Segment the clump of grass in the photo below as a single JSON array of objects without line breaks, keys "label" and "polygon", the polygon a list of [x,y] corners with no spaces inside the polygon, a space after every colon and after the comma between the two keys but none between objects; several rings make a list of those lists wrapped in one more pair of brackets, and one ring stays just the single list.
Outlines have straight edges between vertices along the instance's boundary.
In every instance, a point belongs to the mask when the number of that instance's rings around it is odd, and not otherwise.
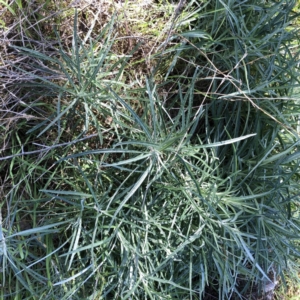
[{"label": "clump of grass", "polygon": [[[236,217],[240,213],[241,220],[235,219],[236,225],[240,222],[236,236],[243,236],[247,245],[244,264],[232,261],[231,265],[219,256],[219,260],[215,263],[218,286],[228,287],[220,291],[219,297],[228,297],[231,290],[232,268],[236,271],[238,265],[242,268],[251,269],[249,275],[258,282],[270,271],[274,262],[280,267],[276,274],[283,275],[280,268],[285,266],[285,259],[292,253],[297,257],[299,253],[298,246],[293,243],[298,233],[290,228],[290,222],[298,222],[297,192],[290,202],[292,185],[297,184],[298,168],[297,157],[298,134],[295,120],[291,121],[291,114],[286,111],[292,108],[297,112],[298,100],[292,96],[293,88],[298,85],[297,73],[299,53],[290,51],[294,41],[299,39],[297,29],[288,28],[294,17],[291,12],[296,2],[286,4],[282,1],[263,6],[256,1],[246,4],[217,1],[210,1],[202,5],[202,9],[198,19],[191,26],[191,30],[178,35],[182,42],[173,48],[174,57],[173,62],[167,73],[169,81],[166,85],[176,87],[178,83],[185,83],[184,88],[180,87],[186,95],[190,94],[190,86],[193,73],[198,69],[200,74],[194,87],[194,98],[203,114],[195,135],[195,141],[209,143],[252,133],[256,133],[255,137],[244,140],[236,144],[215,148],[214,154],[219,160],[217,171],[219,176],[230,181],[229,185],[235,189],[235,194],[239,200],[234,209],[223,198],[220,212],[234,211]],[[174,106],[182,95],[177,96],[173,94],[168,101],[170,109],[174,110]],[[241,268],[241,277],[247,276]],[[231,248],[228,252],[234,255],[235,251]],[[246,207],[242,208],[244,198]],[[220,277],[220,270],[225,270]],[[177,112],[181,105],[177,104]],[[242,243],[238,248],[243,249]]]},{"label": "clump of grass", "polygon": [[127,71],[133,57],[116,54],[115,22],[120,22],[117,16],[100,29],[98,35],[80,32],[78,16],[75,12],[72,38],[66,44],[57,30],[57,43],[34,43],[30,38],[10,47],[2,67],[5,81],[2,128],[6,128],[0,160],[3,201],[1,208],[1,298],[6,299],[130,299],[247,299],[272,296],[279,278],[284,282],[286,273],[294,269],[293,263],[299,255],[298,237],[299,233],[298,172],[299,161],[298,144],[298,100],[296,95],[298,64],[298,53],[289,51],[299,34],[289,28],[294,3],[272,2],[264,6],[260,1],[238,3],[209,0],[203,4],[193,1],[186,5],[171,31],[166,30],[171,45],[161,42],[162,52],[152,63],[166,61],[165,70],[158,68],[143,81],[133,80],[134,72]]}]

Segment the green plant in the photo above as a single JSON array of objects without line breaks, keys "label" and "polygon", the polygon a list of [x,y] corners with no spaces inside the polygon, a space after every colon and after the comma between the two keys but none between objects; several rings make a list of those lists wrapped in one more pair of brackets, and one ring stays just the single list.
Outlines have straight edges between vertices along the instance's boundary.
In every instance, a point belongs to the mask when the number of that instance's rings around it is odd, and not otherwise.
[{"label": "green plant", "polygon": [[[291,51],[294,40],[298,42],[298,31],[289,27],[290,23],[296,16],[291,13],[295,3],[281,1],[264,5],[256,0],[250,3],[236,3],[232,1],[207,1],[201,5],[201,12],[195,22],[191,23],[189,31],[173,35],[182,42],[165,51],[165,56],[169,55],[174,59],[167,71],[166,80],[161,89],[172,88],[179,92],[171,94],[168,106],[170,110],[179,109],[182,94],[193,95],[194,104],[203,115],[191,142],[205,144],[255,133],[255,137],[214,149],[214,155],[219,161],[215,176],[228,181],[227,186],[216,185],[220,201],[213,205],[214,216],[232,214],[234,226],[220,225],[223,231],[219,236],[219,245],[228,255],[226,259],[221,251],[212,250],[215,255],[211,260],[210,274],[214,274],[207,282],[216,281],[220,299],[231,297],[235,293],[241,297],[250,290],[251,284],[258,283],[257,290],[265,291],[263,286],[268,280],[266,274],[271,278],[278,274],[283,277],[282,268],[288,267],[285,262],[288,256],[293,261],[299,254],[298,244],[293,242],[297,239],[298,221],[298,195],[293,186],[298,184],[298,144],[297,119],[292,118],[291,108],[295,114],[298,106],[298,98],[293,96],[293,90],[298,84],[298,51]],[[221,194],[230,186],[231,198]],[[193,75],[198,69],[198,74],[194,84]],[[218,243],[211,249],[218,249]]]},{"label": "green plant", "polygon": [[128,68],[130,56],[115,54],[115,18],[102,28],[100,35],[78,32],[78,14],[74,16],[73,39],[64,41],[56,31],[58,43],[37,43],[24,39],[22,46],[12,45],[9,55],[14,58],[9,69],[6,83],[5,114],[1,125],[5,130],[0,160],[3,201],[1,208],[1,298],[6,299],[174,299],[257,299],[260,295],[273,293],[279,276],[284,283],[286,272],[295,271],[295,263],[299,256],[299,205],[298,180],[299,176],[298,105],[298,53],[290,48],[298,37],[297,31],[289,28],[294,3],[253,1],[245,2],[211,0],[200,3],[191,1],[178,18],[168,38],[176,45],[161,44],[162,52],[155,57],[156,61],[172,61],[165,74],[159,67],[157,73],[149,74],[144,86],[138,86]]}]

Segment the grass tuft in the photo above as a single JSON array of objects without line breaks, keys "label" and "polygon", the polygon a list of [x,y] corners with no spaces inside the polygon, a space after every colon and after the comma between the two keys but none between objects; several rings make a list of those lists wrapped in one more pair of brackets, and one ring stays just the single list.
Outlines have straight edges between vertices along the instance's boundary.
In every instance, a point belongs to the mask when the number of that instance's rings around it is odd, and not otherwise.
[{"label": "grass tuft", "polygon": [[3,2],[4,39],[0,70],[2,85],[0,175],[2,203],[0,207],[0,269],[1,299],[273,299],[282,296],[286,287],[297,292],[299,250],[299,105],[298,101],[299,71],[298,32],[296,26],[295,1],[243,1],[238,4],[234,1],[211,0],[202,2],[126,1],[120,4],[104,1],[84,5],[80,2],[51,3]]}]

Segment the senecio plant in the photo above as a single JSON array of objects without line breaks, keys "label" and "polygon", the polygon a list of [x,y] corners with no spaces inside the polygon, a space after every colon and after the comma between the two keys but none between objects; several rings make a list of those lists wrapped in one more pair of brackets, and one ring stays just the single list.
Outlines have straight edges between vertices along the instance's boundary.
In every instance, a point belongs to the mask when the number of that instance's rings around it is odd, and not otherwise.
[{"label": "senecio plant", "polygon": [[[50,20],[38,13],[47,3],[40,6],[30,15],[30,8],[9,7],[24,16],[28,10],[29,16],[18,21],[3,51],[0,68],[2,89],[0,175],[1,184],[0,269],[0,299],[243,299],[272,299],[279,285],[287,288],[287,278],[298,272],[300,222],[299,217],[299,71],[298,32],[296,27],[295,1],[221,0],[168,3],[174,10],[159,46],[147,56],[148,73],[142,76],[134,58],[146,49],[145,42],[133,37],[129,54],[121,54],[118,45],[119,16],[104,20],[101,28],[97,27],[100,8],[88,30],[80,29],[81,10],[75,12],[71,38],[63,39],[58,25],[46,36],[42,35],[47,29],[41,25]],[[155,4],[147,1],[149,12]]]}]

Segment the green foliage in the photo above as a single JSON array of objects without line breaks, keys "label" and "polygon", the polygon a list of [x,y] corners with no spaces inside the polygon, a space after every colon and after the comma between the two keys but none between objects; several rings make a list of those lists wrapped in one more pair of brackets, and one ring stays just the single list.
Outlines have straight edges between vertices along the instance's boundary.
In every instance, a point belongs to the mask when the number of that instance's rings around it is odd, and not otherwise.
[{"label": "green foliage", "polygon": [[9,55],[14,57],[8,72],[3,75],[6,79],[6,114],[0,124],[5,130],[0,161],[3,201],[1,207],[1,299],[209,299],[210,294],[215,299],[257,299],[262,294],[272,293],[279,279],[285,283],[285,273],[298,271],[296,262],[299,257],[299,127],[298,78],[299,52],[293,45],[298,41],[298,31],[290,28],[295,1],[230,1],[213,0],[200,3],[191,0],[175,22],[174,28],[187,28],[184,32],[170,32],[171,45],[162,44],[154,60],[171,62],[160,82],[162,70],[149,74],[144,86],[138,87],[139,81],[125,78],[130,56],[113,54],[115,19],[109,21],[96,38],[89,31],[84,38],[79,35],[76,13],[71,43],[64,42],[57,31],[57,44],[34,43],[30,38],[21,45],[11,45]]}]

